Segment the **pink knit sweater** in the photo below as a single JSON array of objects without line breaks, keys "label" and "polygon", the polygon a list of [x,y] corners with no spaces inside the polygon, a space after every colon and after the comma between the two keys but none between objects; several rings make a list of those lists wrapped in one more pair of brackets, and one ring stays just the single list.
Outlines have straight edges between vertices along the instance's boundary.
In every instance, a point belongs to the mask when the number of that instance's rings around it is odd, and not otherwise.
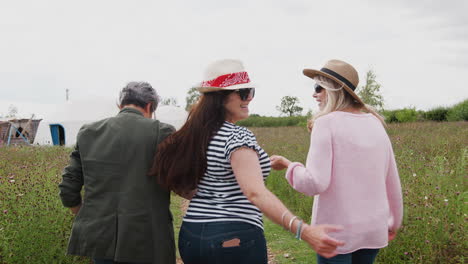
[{"label": "pink knit sweater", "polygon": [[311,143],[305,167],[300,163],[294,162],[289,165],[286,173],[286,177],[291,186],[298,191],[310,196],[315,195],[312,213],[312,224],[334,224],[343,226],[344,230],[329,235],[345,242],[344,246],[338,248],[339,254],[346,254],[362,248],[381,248],[388,245],[388,230],[396,231],[401,226],[403,211],[402,197],[400,181],[390,140],[384,128],[378,119],[371,114],[354,114],[346,112],[336,111],[321,117],[315,121],[311,137]]}]

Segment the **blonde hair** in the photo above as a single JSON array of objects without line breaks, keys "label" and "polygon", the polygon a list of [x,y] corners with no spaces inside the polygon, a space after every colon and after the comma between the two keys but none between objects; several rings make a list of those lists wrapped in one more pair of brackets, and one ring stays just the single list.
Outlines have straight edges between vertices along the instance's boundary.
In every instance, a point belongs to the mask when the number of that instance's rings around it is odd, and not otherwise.
[{"label": "blonde hair", "polygon": [[386,126],[383,116],[382,118],[373,107],[369,105],[360,103],[359,101],[355,100],[353,96],[344,90],[343,86],[333,80],[323,76],[318,75],[313,78],[317,83],[326,90],[326,94],[327,98],[326,103],[323,109],[318,113],[311,118],[308,122],[308,128],[310,132],[316,119],[322,116],[335,111],[341,111],[345,109],[352,108],[359,110],[366,113],[370,113],[380,120],[383,125]]}]

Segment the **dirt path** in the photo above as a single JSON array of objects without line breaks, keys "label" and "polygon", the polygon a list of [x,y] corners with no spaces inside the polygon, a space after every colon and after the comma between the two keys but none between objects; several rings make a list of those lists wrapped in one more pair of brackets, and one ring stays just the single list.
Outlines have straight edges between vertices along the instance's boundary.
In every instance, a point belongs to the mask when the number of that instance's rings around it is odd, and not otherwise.
[{"label": "dirt path", "polygon": [[[275,255],[271,253],[271,251],[269,247],[268,250],[268,264],[277,264],[277,262],[275,260]],[[189,201],[184,199],[181,205],[181,211],[184,213],[181,215],[184,215],[188,207],[189,203]],[[177,264],[183,264],[183,261],[179,258],[177,258]]]}]

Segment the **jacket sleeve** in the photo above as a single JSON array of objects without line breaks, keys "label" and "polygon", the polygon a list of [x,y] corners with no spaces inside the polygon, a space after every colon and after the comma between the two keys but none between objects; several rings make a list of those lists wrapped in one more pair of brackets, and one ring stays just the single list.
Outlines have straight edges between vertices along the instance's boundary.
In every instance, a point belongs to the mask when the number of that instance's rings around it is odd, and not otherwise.
[{"label": "jacket sleeve", "polygon": [[158,137],[157,141],[157,145],[163,141],[167,137],[171,134],[175,132],[176,130],[172,125],[160,122]]},{"label": "jacket sleeve", "polygon": [[62,202],[65,207],[73,207],[81,204],[81,190],[84,183],[83,180],[82,166],[81,161],[79,149],[77,143],[73,151],[70,156],[70,160],[68,166],[64,170],[62,174],[62,181],[59,185],[59,194]]},{"label": "jacket sleeve", "polygon": [[390,214],[388,222],[389,226],[389,230],[395,231],[401,226],[403,215],[403,203],[401,185],[396,163],[392,147],[390,146],[389,162],[387,175],[386,180],[386,187],[387,197],[389,204]]},{"label": "jacket sleeve", "polygon": [[286,174],[286,178],[291,186],[296,190],[307,195],[311,196],[319,194],[326,190],[330,183],[332,167],[332,134],[327,124],[319,119],[315,121],[311,136],[311,142],[306,162],[306,166],[298,162],[294,162],[289,165]]}]

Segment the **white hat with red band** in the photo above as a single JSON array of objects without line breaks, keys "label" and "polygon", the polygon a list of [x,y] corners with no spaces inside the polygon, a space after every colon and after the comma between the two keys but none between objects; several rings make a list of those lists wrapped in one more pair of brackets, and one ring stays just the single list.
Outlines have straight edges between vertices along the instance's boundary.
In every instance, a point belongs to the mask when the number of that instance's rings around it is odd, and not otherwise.
[{"label": "white hat with red band", "polygon": [[203,93],[224,90],[233,90],[245,88],[255,88],[250,81],[248,74],[245,70],[243,64],[240,60],[226,59],[222,59],[214,62],[207,66],[204,76],[204,80],[200,83],[195,86],[199,92]]}]

